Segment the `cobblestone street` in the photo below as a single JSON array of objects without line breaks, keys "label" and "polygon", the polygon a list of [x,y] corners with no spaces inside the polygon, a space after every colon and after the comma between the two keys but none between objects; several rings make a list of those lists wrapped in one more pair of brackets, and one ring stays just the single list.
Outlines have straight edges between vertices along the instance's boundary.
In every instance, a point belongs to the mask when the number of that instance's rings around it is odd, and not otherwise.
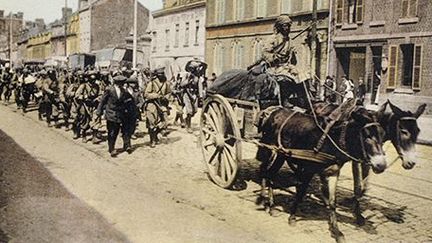
[{"label": "cobblestone street", "polygon": [[[176,234],[178,240],[184,242],[195,242],[203,240],[213,242],[232,241],[283,242],[290,241],[313,242],[333,242],[328,229],[326,209],[318,198],[317,185],[313,186],[300,209],[300,219],[295,227],[289,226],[287,220],[288,214],[284,211],[293,200],[293,187],[276,191],[276,203],[281,211],[272,218],[254,203],[259,189],[256,174],[258,164],[252,159],[256,149],[253,145],[244,147],[245,160],[241,165],[240,180],[245,182],[243,188],[236,191],[225,190],[217,187],[207,178],[198,143],[196,125],[194,135],[174,129],[166,142],[155,149],[148,148],[148,136],[134,141],[135,152],[131,155],[121,154],[113,160],[106,151],[106,144],[94,145],[71,140],[71,134],[61,130],[47,128],[45,123],[37,121],[36,114],[32,112],[25,115],[15,112],[13,107],[0,106],[0,128],[29,153],[40,161],[44,167],[72,193],[99,213],[120,232],[133,242],[146,242],[158,235],[161,242],[170,242],[174,239],[166,236]],[[351,165],[344,167],[338,189],[338,209],[340,226],[348,242],[432,242],[432,195],[430,175],[432,171],[432,166],[428,160],[432,155],[431,147],[418,146],[418,165],[411,171],[404,170],[398,161],[382,175],[370,175],[370,189],[361,204],[367,221],[364,227],[356,227],[349,200],[352,195]],[[198,214],[196,218],[191,214],[187,224],[177,228],[185,215],[175,208],[167,215],[151,220],[158,223],[150,228],[159,229],[166,233],[154,232],[154,236],[149,236],[148,210],[151,200],[142,198],[144,192],[167,200],[174,205],[179,205]],[[391,146],[386,145],[389,161],[396,156]],[[181,217],[169,224],[175,228],[165,228],[169,218],[177,215]],[[284,171],[281,177],[281,183],[287,182],[285,175],[290,176]],[[206,217],[216,221],[211,223]]]}]

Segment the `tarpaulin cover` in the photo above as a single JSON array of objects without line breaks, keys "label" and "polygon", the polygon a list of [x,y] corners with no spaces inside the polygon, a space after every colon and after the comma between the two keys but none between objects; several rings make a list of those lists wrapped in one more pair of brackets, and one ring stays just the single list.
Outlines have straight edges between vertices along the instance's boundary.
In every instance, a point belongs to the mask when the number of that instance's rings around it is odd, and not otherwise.
[{"label": "tarpaulin cover", "polygon": [[231,70],[221,74],[210,86],[208,89],[208,93],[219,94],[228,98],[251,101],[262,100],[278,100],[278,95],[279,89],[277,84],[275,80],[267,74],[263,73],[255,73],[250,71],[242,70]]}]

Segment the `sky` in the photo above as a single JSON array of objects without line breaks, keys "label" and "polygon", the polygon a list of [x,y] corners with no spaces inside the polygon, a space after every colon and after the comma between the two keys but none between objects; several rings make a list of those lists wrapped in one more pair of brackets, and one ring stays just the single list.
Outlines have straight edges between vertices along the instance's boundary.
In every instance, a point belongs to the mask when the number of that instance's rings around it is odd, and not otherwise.
[{"label": "sky", "polygon": [[[15,13],[20,11],[24,13],[24,20],[33,20],[37,18],[44,18],[46,24],[47,24],[61,17],[61,9],[65,4],[65,0],[0,0],[0,10],[4,10],[6,16],[11,11]],[[157,10],[162,8],[162,0],[139,0],[143,5],[151,11]],[[68,4],[68,7],[72,7],[73,11],[77,10],[78,0],[67,0]]]}]

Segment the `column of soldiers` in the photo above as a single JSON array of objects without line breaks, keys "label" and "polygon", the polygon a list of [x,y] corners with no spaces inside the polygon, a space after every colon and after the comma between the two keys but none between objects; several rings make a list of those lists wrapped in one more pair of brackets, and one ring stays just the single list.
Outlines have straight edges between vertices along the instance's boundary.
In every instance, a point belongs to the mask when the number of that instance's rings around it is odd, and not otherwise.
[{"label": "column of soldiers", "polygon": [[[176,104],[177,118],[181,120],[181,125],[186,126],[188,132],[192,132],[191,125],[192,116],[196,113],[198,102],[198,83],[203,81],[206,65],[200,62],[194,62],[188,67],[189,74],[177,79],[167,80],[164,68],[157,69],[153,71],[148,70],[134,71],[125,68],[114,71],[100,71],[91,67],[84,70],[72,70],[64,68],[51,68],[36,66],[29,66],[18,68],[0,67],[0,97],[6,105],[12,103],[11,98],[14,97],[17,108],[26,113],[32,108],[37,111],[39,120],[46,122],[48,127],[63,128],[73,131],[73,139],[81,139],[85,143],[91,141],[96,144],[103,141],[103,134],[107,129],[108,151],[113,158],[119,153],[114,148],[117,137],[121,130],[123,141],[123,150],[132,153],[131,139],[136,132],[139,121],[145,121],[150,139],[149,146],[153,148],[160,142],[160,136],[164,137],[168,136],[168,117],[170,113],[170,103]],[[102,121],[106,119],[106,127]],[[35,104],[29,108],[29,103]]]}]

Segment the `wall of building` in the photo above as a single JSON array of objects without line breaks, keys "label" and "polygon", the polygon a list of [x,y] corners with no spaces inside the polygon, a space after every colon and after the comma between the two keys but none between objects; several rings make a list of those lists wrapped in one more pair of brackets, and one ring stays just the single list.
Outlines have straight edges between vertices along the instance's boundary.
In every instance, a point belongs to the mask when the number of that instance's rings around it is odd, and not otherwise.
[{"label": "wall of building", "polygon": [[70,16],[68,20],[67,33],[67,54],[69,55],[77,53],[80,53],[80,17],[78,13],[76,13],[71,16]]},{"label": "wall of building", "polygon": [[[345,0],[342,13],[343,19],[336,24],[334,32],[335,53],[331,57],[333,63],[341,62],[336,54],[337,49],[342,50],[354,46],[363,46],[366,50],[366,65],[365,80],[371,81],[373,77],[372,47],[377,46],[383,49],[382,58],[384,66],[388,63],[390,46],[396,46],[398,56],[396,68],[396,76],[395,85],[389,85],[389,71],[383,71],[381,78],[381,92],[383,96],[395,99],[406,99],[407,94],[420,100],[422,96],[432,96],[432,71],[429,67],[432,63],[432,17],[430,14],[432,10],[432,2],[428,0],[418,0],[416,8],[407,9],[407,12],[403,11],[403,0],[384,0],[380,1],[366,0],[363,3],[363,20],[359,22],[349,23],[349,8]],[[421,45],[422,53],[421,58],[420,87],[416,88],[406,86],[402,84],[403,68],[403,53],[400,47],[405,44]],[[340,77],[345,71],[332,66],[332,72]],[[332,7],[336,10],[336,3]]]},{"label": "wall of building", "polygon": [[[98,0],[90,8],[91,12],[90,17],[91,21],[90,34],[90,48],[92,51],[115,46],[125,44],[125,38],[133,33],[133,25],[134,15],[133,17],[134,0]],[[145,7],[138,3],[138,36],[144,35],[148,26],[149,12]]]},{"label": "wall of building", "polygon": [[[280,14],[285,13],[290,15],[293,21],[291,32],[291,37],[293,37],[305,28],[310,25],[312,6],[312,0],[300,1],[266,0],[237,0],[233,1],[223,0],[208,1],[207,10],[206,61],[209,65],[209,73],[215,72],[218,75],[224,71],[235,68],[244,69],[253,63],[261,57],[263,47],[270,39],[273,32],[273,26],[276,19]],[[328,1],[318,1],[318,37],[320,41],[318,52],[319,64],[319,74],[322,78],[326,75],[328,14]],[[298,67],[306,72],[311,72],[310,59],[311,53],[309,45],[306,43],[307,31],[292,42],[298,53]]]},{"label": "wall of building", "polygon": [[80,31],[79,36],[79,51],[82,53],[87,53],[91,52],[91,11],[89,7],[82,9],[79,10],[79,19],[80,17],[79,23],[79,27]]},{"label": "wall of building", "polygon": [[28,41],[27,50],[27,56],[28,60],[34,60],[43,61],[51,56],[52,51],[51,50],[51,34],[50,32],[47,32],[40,34],[30,38]]},{"label": "wall of building", "polygon": [[205,45],[205,32],[206,10],[204,0],[199,2],[185,5],[180,7],[162,10],[153,13],[154,18],[152,22],[151,31],[152,36],[151,57],[151,68],[163,67],[167,67],[167,73],[170,77],[172,72],[184,71],[185,64],[189,61],[195,58],[204,61]]}]

